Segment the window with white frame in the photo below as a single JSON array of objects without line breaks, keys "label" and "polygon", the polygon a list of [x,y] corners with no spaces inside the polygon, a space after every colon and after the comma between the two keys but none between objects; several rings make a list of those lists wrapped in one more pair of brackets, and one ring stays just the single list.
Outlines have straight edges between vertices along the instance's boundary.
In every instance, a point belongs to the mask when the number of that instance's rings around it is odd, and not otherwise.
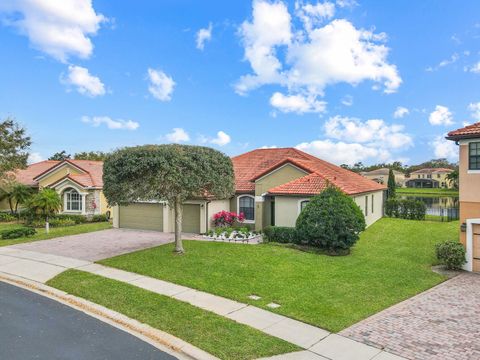
[{"label": "window with white frame", "polygon": [[64,195],[65,197],[65,210],[68,211],[82,211],[82,195],[79,194],[76,190],[72,189],[67,191],[66,191]]},{"label": "window with white frame", "polygon": [[253,196],[245,195],[239,197],[239,213],[243,213],[246,221],[254,221],[255,217],[255,201]]},{"label": "window with white frame", "polygon": [[469,144],[469,170],[480,170],[480,142],[472,142],[470,143]]}]

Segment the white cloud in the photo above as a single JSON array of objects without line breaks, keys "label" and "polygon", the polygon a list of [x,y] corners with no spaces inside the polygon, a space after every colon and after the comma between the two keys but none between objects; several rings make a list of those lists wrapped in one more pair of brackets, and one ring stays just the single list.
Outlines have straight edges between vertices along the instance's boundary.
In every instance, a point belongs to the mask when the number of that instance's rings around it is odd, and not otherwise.
[{"label": "white cloud", "polygon": [[231,138],[229,135],[222,131],[218,131],[217,133],[217,137],[211,140],[210,139],[210,143],[215,144],[219,146],[223,146],[228,144],[231,140]]},{"label": "white cloud", "polygon": [[339,165],[344,164],[352,165],[357,162],[371,159],[377,162],[387,161],[391,156],[388,150],[372,147],[357,143],[334,142],[334,141],[328,139],[326,140],[317,140],[310,142],[305,142],[297,145],[296,148],[328,161],[332,162]]},{"label": "white cloud", "polygon": [[409,110],[408,108],[402,106],[398,106],[395,111],[393,115],[394,118],[402,118],[407,115],[408,115],[410,111]]},{"label": "white cloud", "polygon": [[440,63],[435,66],[431,66],[426,69],[426,71],[433,72],[431,71],[436,71],[443,67],[456,63],[460,58],[460,56],[456,53],[455,53],[448,59],[442,60]]},{"label": "white cloud", "polygon": [[168,134],[164,137],[168,140],[167,141],[175,143],[186,142],[190,141],[190,137],[188,133],[182,128],[174,128],[171,133]]},{"label": "white cloud", "polygon": [[437,136],[431,143],[430,141],[430,146],[433,148],[434,154],[436,158],[445,158],[452,161],[458,161],[458,146],[452,141],[446,140],[444,136]]},{"label": "white cloud", "polygon": [[466,66],[465,71],[469,71],[477,74],[480,74],[480,61],[476,63],[469,67],[467,67]]},{"label": "white cloud", "polygon": [[267,146],[269,145],[265,145],[260,148],[262,149],[274,149],[279,147],[277,145],[273,145]]},{"label": "white cloud", "polygon": [[92,54],[93,46],[90,37],[96,34],[102,22],[108,21],[103,15],[96,13],[92,5],[92,0],[64,0],[60,1],[42,0],[3,0],[0,4],[0,12],[6,14],[5,24],[12,26],[18,29],[20,33],[28,37],[32,47],[45,53],[62,62],[66,62],[70,56],[77,56],[81,58],[88,58]]},{"label": "white cloud", "polygon": [[[323,96],[324,90],[327,86],[338,83],[347,83],[353,85],[369,80],[377,84],[383,83],[386,93],[396,92],[402,81],[395,65],[389,64],[387,60],[389,50],[384,43],[387,36],[383,33],[377,34],[367,30],[355,28],[350,22],[344,19],[336,19],[322,27],[317,26],[318,22],[309,21],[302,29],[292,34],[292,19],[286,5],[282,1],[270,2],[263,0],[254,0],[253,5],[253,17],[251,21],[246,21],[242,24],[239,32],[245,49],[245,59],[250,63],[253,73],[241,77],[235,86],[237,93],[244,94],[260,86],[268,84],[280,85],[288,89],[289,95],[316,96]],[[305,6],[298,5],[296,14],[305,15]],[[280,52],[286,56],[276,56]]]},{"label": "white cloud", "polygon": [[40,153],[36,152],[33,152],[29,154],[28,158],[27,163],[30,164],[36,163],[44,160]]},{"label": "white cloud", "polygon": [[351,142],[366,143],[372,147],[399,149],[407,148],[413,145],[411,136],[403,132],[403,125],[389,125],[380,119],[371,119],[364,122],[356,118],[343,117],[339,116],[331,117],[326,123],[325,128],[326,135],[334,139],[353,141]]},{"label": "white cloud", "polygon": [[471,111],[471,114],[475,121],[480,121],[480,102],[476,102],[478,103],[470,103],[467,109]]},{"label": "white cloud", "polygon": [[68,85],[76,86],[77,91],[81,94],[86,95],[91,97],[100,96],[105,94],[105,87],[101,80],[97,77],[90,74],[88,69],[83,67],[71,65],[68,68],[68,75],[62,79],[62,82]]},{"label": "white cloud", "polygon": [[107,126],[108,129],[117,130],[135,130],[139,127],[139,123],[131,120],[127,120],[117,119],[115,120],[107,116],[95,116],[91,117],[87,116],[83,116],[81,121],[94,127],[98,127],[103,124]]},{"label": "white cloud", "polygon": [[358,5],[357,1],[353,0],[337,0],[336,3],[337,6],[341,8],[352,8]]},{"label": "white cloud", "polygon": [[267,83],[276,83],[282,81],[282,76],[278,73],[281,69],[282,65],[275,52],[275,45],[289,45],[292,37],[291,28],[291,17],[285,4],[281,2],[270,3],[262,0],[254,0],[253,5],[253,18],[252,22],[247,21],[243,22],[239,30],[245,49],[245,58],[251,65],[254,75],[248,75],[242,76],[240,80],[236,85],[236,91],[242,95],[252,89]]},{"label": "white cloud", "polygon": [[345,106],[352,106],[353,104],[353,97],[350,95],[346,95],[346,97],[345,95],[341,101],[341,103]]},{"label": "white cloud", "polygon": [[212,23],[209,23],[209,24],[208,28],[201,28],[196,34],[196,45],[197,49],[202,50],[203,50],[206,42],[211,40],[212,36]]},{"label": "white cloud", "polygon": [[443,125],[449,125],[453,124],[453,116],[452,114],[447,107],[441,105],[437,105],[434,111],[430,113],[429,117],[429,121],[431,125],[436,125],[434,126]]},{"label": "white cloud", "polygon": [[300,18],[304,25],[305,29],[309,31],[316,25],[320,24],[325,20],[329,19],[333,17],[335,13],[335,4],[327,1],[323,3],[318,2],[318,3],[314,5],[309,3],[305,4],[302,2],[297,1],[295,4],[296,16]]},{"label": "white cloud", "polygon": [[162,71],[149,68],[148,71],[148,78],[150,83],[148,89],[151,94],[157,99],[161,101],[170,101],[174,88],[176,84],[173,79]]},{"label": "white cloud", "polygon": [[285,95],[279,92],[275,92],[270,99],[270,104],[275,108],[285,113],[293,112],[297,113],[314,112],[320,113],[325,112],[327,102],[316,100],[316,96],[304,96],[299,94],[297,95]]}]

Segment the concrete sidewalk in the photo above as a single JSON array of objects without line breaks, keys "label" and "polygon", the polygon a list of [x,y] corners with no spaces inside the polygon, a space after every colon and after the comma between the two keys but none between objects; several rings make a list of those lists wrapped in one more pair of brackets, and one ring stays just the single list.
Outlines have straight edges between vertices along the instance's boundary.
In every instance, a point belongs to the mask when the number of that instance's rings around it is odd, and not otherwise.
[{"label": "concrete sidewalk", "polygon": [[61,256],[22,250],[10,247],[2,247],[0,251],[0,272],[21,277],[43,283],[67,269],[76,269],[123,282],[166,296],[182,301],[249,326],[303,348],[305,351],[276,356],[271,359],[307,359],[318,360],[322,359],[339,360],[399,360],[403,358],[336,334],[331,334],[327,331],[284,316],[249,305],[172,283],[133,273],[108,267],[90,262]]}]

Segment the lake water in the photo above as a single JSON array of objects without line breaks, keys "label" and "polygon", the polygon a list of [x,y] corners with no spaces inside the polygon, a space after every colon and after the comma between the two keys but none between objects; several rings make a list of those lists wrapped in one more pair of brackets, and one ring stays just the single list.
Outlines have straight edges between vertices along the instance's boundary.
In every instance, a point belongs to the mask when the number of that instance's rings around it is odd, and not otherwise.
[{"label": "lake water", "polygon": [[[433,215],[448,216],[448,214],[454,217],[458,217],[459,200],[459,196],[426,196],[406,195],[402,195],[401,198],[404,199],[410,199],[417,200],[421,201],[425,203],[427,208],[426,215]],[[446,210],[448,209],[455,209],[453,210]]]}]

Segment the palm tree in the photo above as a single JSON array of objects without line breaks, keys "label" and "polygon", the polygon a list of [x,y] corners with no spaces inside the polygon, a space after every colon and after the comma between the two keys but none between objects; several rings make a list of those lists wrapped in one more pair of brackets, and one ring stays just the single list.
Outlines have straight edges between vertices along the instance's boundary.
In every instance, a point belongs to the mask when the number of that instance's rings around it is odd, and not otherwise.
[{"label": "palm tree", "polygon": [[446,179],[454,188],[458,188],[458,185],[459,173],[458,169],[455,169],[455,170],[446,175]]},{"label": "palm tree", "polygon": [[10,211],[12,215],[17,214],[19,204],[26,204],[31,197],[33,193],[31,188],[27,186],[20,183],[14,182],[8,182],[0,191],[0,201],[5,199],[9,202]]},{"label": "palm tree", "polygon": [[49,234],[49,217],[57,212],[61,207],[61,198],[55,190],[46,188],[42,190],[33,197],[30,202],[29,205],[33,210],[41,212],[45,217],[45,225],[46,233]]}]

